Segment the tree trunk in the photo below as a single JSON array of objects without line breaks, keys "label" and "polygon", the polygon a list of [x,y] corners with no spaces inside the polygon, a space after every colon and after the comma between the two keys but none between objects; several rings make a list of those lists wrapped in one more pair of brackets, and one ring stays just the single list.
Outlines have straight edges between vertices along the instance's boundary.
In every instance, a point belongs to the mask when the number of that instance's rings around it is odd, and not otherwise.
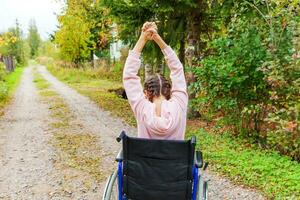
[{"label": "tree trunk", "polygon": [[156,64],[156,71],[155,69],[156,73],[163,74],[164,74],[164,66],[163,61],[161,56],[160,58],[159,54],[156,59],[155,66]]},{"label": "tree trunk", "polygon": [[183,36],[180,41],[179,57],[180,60],[184,68],[185,68],[185,39]]},{"label": "tree trunk", "polygon": [[14,60],[12,56],[6,56],[3,58],[6,68],[6,70],[9,72],[13,72],[15,68],[15,64]]},{"label": "tree trunk", "polygon": [[157,69],[157,73],[162,74],[163,76],[164,72],[164,64],[163,63],[159,63]]},{"label": "tree trunk", "polygon": [[[186,49],[185,55],[189,66],[192,67],[194,67],[198,64],[194,61],[198,59],[199,53],[199,52],[200,34],[200,29],[201,11],[198,9],[194,9],[191,13],[191,14],[188,20],[188,34],[187,39],[188,45]],[[188,84],[189,84],[195,81],[194,75],[190,72],[187,75],[187,80]]]},{"label": "tree trunk", "polygon": [[144,64],[145,70],[145,80],[147,80],[147,78],[153,74],[153,69],[152,65],[148,64],[150,63],[145,63],[147,64]]},{"label": "tree trunk", "polygon": [[[201,16],[203,8],[202,1],[199,1],[198,6],[198,8],[192,10],[189,18],[188,19],[188,24],[187,47],[185,52],[185,56],[188,64],[188,66],[192,68],[197,66],[197,61],[199,57],[200,53],[199,51],[200,37],[200,26]],[[194,75],[193,72],[188,72],[186,76],[188,86],[195,82],[196,80]],[[200,117],[200,116],[199,112],[197,112],[189,108],[189,116],[194,117]],[[193,99],[197,96],[195,95],[197,94],[189,92],[189,99]]]},{"label": "tree trunk", "polygon": [[92,68],[96,67],[95,66],[94,59],[94,52],[95,51],[91,50],[90,55],[90,59]]}]

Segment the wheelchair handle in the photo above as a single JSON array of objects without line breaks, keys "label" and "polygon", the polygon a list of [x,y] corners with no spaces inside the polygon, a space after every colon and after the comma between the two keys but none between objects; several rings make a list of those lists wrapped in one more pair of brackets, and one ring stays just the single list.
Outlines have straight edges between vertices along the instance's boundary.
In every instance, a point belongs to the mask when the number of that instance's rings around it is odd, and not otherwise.
[{"label": "wheelchair handle", "polygon": [[119,137],[116,138],[117,142],[119,142],[125,138],[126,136],[126,132],[124,130],[120,133]]}]

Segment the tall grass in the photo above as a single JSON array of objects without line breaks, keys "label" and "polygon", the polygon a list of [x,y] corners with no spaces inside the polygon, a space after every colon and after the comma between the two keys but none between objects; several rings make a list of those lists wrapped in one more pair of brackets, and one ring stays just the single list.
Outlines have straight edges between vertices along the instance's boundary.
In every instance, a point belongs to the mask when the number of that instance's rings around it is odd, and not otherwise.
[{"label": "tall grass", "polygon": [[0,115],[3,114],[1,111],[6,104],[8,103],[14,92],[19,82],[24,69],[24,67],[17,67],[14,72],[10,73],[7,73],[4,68],[3,64],[0,64]]}]

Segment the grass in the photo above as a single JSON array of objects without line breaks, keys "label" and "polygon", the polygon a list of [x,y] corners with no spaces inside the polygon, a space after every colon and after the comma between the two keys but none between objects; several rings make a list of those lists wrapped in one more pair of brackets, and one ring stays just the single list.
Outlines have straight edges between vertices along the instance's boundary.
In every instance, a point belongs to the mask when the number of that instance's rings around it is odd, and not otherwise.
[{"label": "grass", "polygon": [[[300,199],[300,164],[291,160],[290,158],[278,155],[277,153],[270,151],[265,151],[252,146],[247,146],[244,142],[239,139],[235,138],[229,133],[217,134],[214,131],[201,129],[198,121],[190,122],[187,133],[187,138],[192,135],[196,135],[198,143],[196,147],[204,152],[204,158],[211,163],[210,169],[229,178],[234,182],[258,189],[269,199],[288,200],[296,200]],[[120,86],[120,82],[111,81],[107,79],[93,78],[80,70],[76,69],[62,69],[57,67],[49,66],[48,69],[61,80],[67,83],[82,94],[87,96],[99,104],[100,107],[123,119],[131,125],[135,125],[135,120],[131,110],[127,101],[114,94],[108,92],[108,89]]]},{"label": "grass", "polygon": [[35,72],[34,77],[34,82],[36,86],[39,90],[48,89],[50,85],[48,82],[43,79],[41,75]]},{"label": "grass", "polygon": [[114,80],[104,79],[100,79],[101,75],[95,75],[96,71],[89,75],[89,71],[85,71],[82,69],[72,69],[68,68],[64,69],[54,67],[49,65],[48,70],[62,81],[69,84],[73,88],[83,95],[87,96],[98,104],[102,108],[106,110],[111,111],[113,115],[121,118],[130,125],[136,126],[136,121],[133,115],[133,113],[126,99],[123,99],[114,93],[108,92],[108,90],[115,89],[122,87],[121,83]]},{"label": "grass", "polygon": [[100,181],[103,177],[102,175],[100,163],[101,163],[101,158],[91,152],[94,152],[96,148],[96,137],[92,135],[88,134],[69,134],[64,132],[62,133],[55,133],[54,135],[55,141],[54,146],[62,152],[64,160],[63,162],[69,167],[80,170],[86,172]]},{"label": "grass", "polygon": [[[97,138],[91,134],[85,133],[77,133],[76,129],[78,128],[78,124],[74,125],[71,123],[74,117],[70,109],[63,100],[56,92],[52,90],[49,83],[39,74],[35,70],[34,76],[34,80],[35,86],[39,89],[39,93],[42,97],[43,101],[49,105],[50,114],[52,121],[50,124],[51,127],[54,131],[51,143],[52,146],[55,147],[60,163],[65,167],[81,171],[88,174],[98,181],[103,180],[103,175],[101,168],[101,158],[99,155],[100,150],[97,144]],[[85,177],[84,183],[91,183],[89,178]]]},{"label": "grass", "polygon": [[268,197],[271,199],[276,199],[280,200],[285,199],[295,200],[300,198],[300,165],[295,161],[291,161],[289,157],[280,156],[277,152],[265,151],[255,148],[248,148],[241,142],[232,137],[232,135],[226,132],[221,135],[209,133],[202,129],[188,133],[187,138],[194,134],[197,138],[197,148],[202,150],[206,160],[213,164],[209,167],[214,171],[218,172],[228,177],[235,182],[257,188],[261,191]]},{"label": "grass", "polygon": [[17,67],[14,72],[10,73],[6,73],[3,68],[3,66],[4,65],[0,64],[0,116],[4,114],[2,110],[8,103],[12,97],[14,92],[18,85],[20,81],[20,78],[23,72],[24,68],[25,67]]}]

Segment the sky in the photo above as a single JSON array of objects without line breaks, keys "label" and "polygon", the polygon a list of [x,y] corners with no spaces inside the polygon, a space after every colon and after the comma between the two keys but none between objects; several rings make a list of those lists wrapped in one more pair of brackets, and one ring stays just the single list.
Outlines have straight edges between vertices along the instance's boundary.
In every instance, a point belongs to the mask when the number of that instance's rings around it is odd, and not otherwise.
[{"label": "sky", "polygon": [[0,0],[0,32],[7,31],[8,28],[14,26],[17,19],[25,35],[27,34],[28,30],[28,26],[30,19],[34,19],[38,28],[40,34],[43,39],[48,39],[50,34],[54,32],[58,28],[56,28],[58,24],[57,19],[55,13],[60,13],[62,7],[61,3],[58,3],[58,0]]}]

